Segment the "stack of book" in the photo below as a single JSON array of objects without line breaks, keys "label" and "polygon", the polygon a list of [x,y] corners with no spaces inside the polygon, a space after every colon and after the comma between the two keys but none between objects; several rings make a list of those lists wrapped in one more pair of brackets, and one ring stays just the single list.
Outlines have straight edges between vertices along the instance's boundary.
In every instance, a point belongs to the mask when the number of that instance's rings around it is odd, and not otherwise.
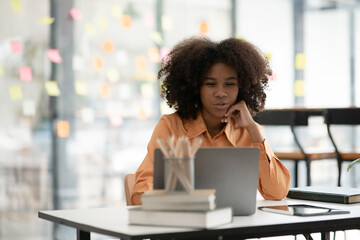
[{"label": "stack of book", "polygon": [[151,190],[144,193],[142,197],[142,206],[131,208],[129,210],[129,223],[132,224],[149,225],[164,226],[183,227],[206,228],[211,228],[228,223],[232,222],[232,211],[231,207],[220,208],[216,208],[216,204],[215,189],[199,189],[190,193],[184,192],[178,192],[168,193],[163,190]]}]

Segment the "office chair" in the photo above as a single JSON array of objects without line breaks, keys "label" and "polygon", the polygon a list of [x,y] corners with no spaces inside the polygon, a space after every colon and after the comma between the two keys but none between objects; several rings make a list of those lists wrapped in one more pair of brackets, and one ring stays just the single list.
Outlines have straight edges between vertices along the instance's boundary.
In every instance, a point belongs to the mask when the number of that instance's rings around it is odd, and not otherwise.
[{"label": "office chair", "polygon": [[[350,126],[359,125],[360,127],[360,108],[333,108],[331,109],[324,109],[323,113],[324,115],[324,121],[327,127],[328,135],[335,150],[336,154],[337,161],[338,167],[338,186],[342,185],[341,184],[341,179],[342,161],[352,161],[360,157],[360,149],[354,148],[347,152],[341,151],[339,145],[341,144],[340,141],[335,141],[334,135],[331,126],[336,125],[352,125]],[[356,142],[360,137],[354,137],[353,142],[357,143]],[[356,134],[356,132],[353,133]]]},{"label": "office chair", "polygon": [[309,187],[311,185],[310,170],[310,164],[312,160],[315,160],[336,158],[336,152],[307,152],[302,145],[296,132],[296,127],[303,126],[308,126],[308,120],[309,116],[317,115],[321,115],[323,113],[320,111],[301,109],[281,109],[275,110],[266,110],[257,114],[254,118],[254,120],[263,126],[288,126],[290,129],[295,143],[296,149],[293,150],[291,149],[284,151],[274,151],[275,155],[281,160],[294,160],[295,187],[298,187],[298,161],[306,161],[306,183]]},{"label": "office chair", "polygon": [[131,192],[135,182],[135,174],[127,174],[125,177],[124,181],[124,185],[126,201],[127,206],[131,206],[131,197],[130,199]]}]

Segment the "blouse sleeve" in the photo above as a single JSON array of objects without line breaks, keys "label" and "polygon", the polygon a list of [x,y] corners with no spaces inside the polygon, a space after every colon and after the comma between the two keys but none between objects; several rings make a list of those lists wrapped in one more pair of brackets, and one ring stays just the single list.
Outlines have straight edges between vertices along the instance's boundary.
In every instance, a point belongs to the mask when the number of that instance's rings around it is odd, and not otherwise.
[{"label": "blouse sleeve", "polygon": [[262,143],[254,143],[254,145],[260,148],[259,176],[258,187],[259,192],[265,199],[270,200],[280,200],[284,198],[287,194],[289,189],[290,181],[290,173],[273,152],[266,140]]}]

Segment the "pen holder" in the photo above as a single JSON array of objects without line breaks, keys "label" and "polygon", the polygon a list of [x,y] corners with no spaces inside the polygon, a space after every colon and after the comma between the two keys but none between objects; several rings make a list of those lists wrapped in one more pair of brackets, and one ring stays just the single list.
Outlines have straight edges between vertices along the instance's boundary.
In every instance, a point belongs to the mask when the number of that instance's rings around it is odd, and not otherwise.
[{"label": "pen holder", "polygon": [[164,158],[165,164],[165,175],[164,173],[165,191],[168,192],[176,192],[178,191],[191,193],[194,189],[194,156],[190,157],[182,158],[171,157],[173,158]]}]

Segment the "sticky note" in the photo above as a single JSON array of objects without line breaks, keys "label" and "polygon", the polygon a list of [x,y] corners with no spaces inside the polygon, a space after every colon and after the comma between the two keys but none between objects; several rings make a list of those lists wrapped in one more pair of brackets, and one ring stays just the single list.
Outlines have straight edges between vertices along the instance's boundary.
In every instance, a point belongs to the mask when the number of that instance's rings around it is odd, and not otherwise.
[{"label": "sticky note", "polygon": [[61,138],[65,138],[69,137],[70,133],[70,125],[68,121],[57,121],[57,136]]},{"label": "sticky note", "polygon": [[113,83],[119,81],[120,79],[120,77],[117,69],[115,68],[111,68],[107,70],[107,77],[110,83],[111,82]]},{"label": "sticky note", "polygon": [[152,32],[151,35],[151,39],[156,43],[159,45],[161,45],[163,40],[162,37],[161,33],[159,32]]},{"label": "sticky note", "polygon": [[39,19],[39,23],[43,25],[48,25],[52,24],[55,20],[55,19],[48,16],[44,17],[43,17]]},{"label": "sticky note", "polygon": [[69,12],[69,13],[73,20],[81,20],[83,19],[81,11],[75,8],[71,8]]},{"label": "sticky note", "polygon": [[35,116],[36,112],[36,105],[34,100],[30,99],[25,99],[27,100],[23,100],[23,115],[26,116]]},{"label": "sticky note", "polygon": [[273,72],[272,75],[268,76],[268,79],[271,81],[276,81],[277,79],[277,74]]},{"label": "sticky note", "polygon": [[1,63],[0,65],[0,76],[4,75],[3,74],[3,69]]},{"label": "sticky note", "polygon": [[76,71],[80,71],[84,69],[84,60],[82,56],[78,55],[74,55],[73,58],[72,65],[74,70]]},{"label": "sticky note", "polygon": [[11,48],[13,53],[23,53],[23,50],[22,45],[20,41],[11,41]]},{"label": "sticky note", "polygon": [[149,48],[147,52],[148,53],[148,57],[151,62],[156,63],[161,62],[161,58],[159,49],[155,47],[151,47],[153,48]]},{"label": "sticky note", "polygon": [[129,58],[127,52],[124,50],[120,50],[116,52],[115,57],[117,64],[119,64],[121,66],[127,65],[129,61]]},{"label": "sticky note", "polygon": [[296,53],[295,60],[295,68],[298,69],[304,69],[306,64],[306,58],[305,54],[299,53],[297,55]]},{"label": "sticky note", "polygon": [[96,34],[96,30],[94,24],[90,23],[86,23],[85,25],[85,29],[88,34],[90,35],[94,35]]},{"label": "sticky note", "polygon": [[162,47],[160,50],[160,54],[161,58],[165,61],[168,61],[169,59],[169,54],[171,50],[170,48],[166,47]]},{"label": "sticky note", "polygon": [[201,22],[199,26],[199,33],[202,35],[206,35],[208,33],[209,29],[208,23],[206,22]]},{"label": "sticky note", "polygon": [[62,61],[62,57],[60,55],[58,50],[56,49],[48,49],[47,51],[47,55],[51,62],[57,63],[61,63]]},{"label": "sticky note", "polygon": [[266,54],[265,52],[265,58],[270,62],[272,59],[272,53],[267,52]]},{"label": "sticky note", "polygon": [[137,56],[135,59],[135,65],[137,70],[145,70],[147,67],[147,60],[145,56]]},{"label": "sticky note", "polygon": [[11,3],[11,7],[13,11],[14,12],[16,13],[23,12],[23,8],[22,5],[21,0],[11,0],[10,3]]},{"label": "sticky note", "polygon": [[137,116],[138,119],[141,120],[146,120],[148,117],[145,111],[144,107],[141,106],[139,109]]},{"label": "sticky note", "polygon": [[111,8],[111,14],[114,18],[118,19],[122,19],[121,18],[123,14],[123,10],[121,6],[119,5],[112,5]]},{"label": "sticky note", "polygon": [[119,126],[123,125],[123,121],[124,122],[122,117],[120,116],[122,115],[116,114],[118,115],[112,114],[114,115],[110,115],[109,118],[110,122],[112,126]]},{"label": "sticky note", "polygon": [[15,86],[11,86],[9,89],[10,94],[10,98],[13,100],[18,100],[22,98],[22,91],[20,86],[18,85],[13,85]]},{"label": "sticky note", "polygon": [[80,95],[84,96],[88,94],[88,86],[86,82],[81,80],[76,80],[75,83],[75,92],[79,95]]},{"label": "sticky note", "polygon": [[81,118],[83,122],[88,123],[92,123],[94,120],[94,110],[92,108],[86,107],[81,110]]},{"label": "sticky note", "polygon": [[295,83],[295,96],[300,97],[304,96],[305,94],[305,85],[303,80],[296,80]]},{"label": "sticky note", "polygon": [[110,40],[105,40],[102,44],[103,51],[108,54],[114,51],[114,45],[112,41]]},{"label": "sticky note", "polygon": [[245,40],[245,37],[242,35],[237,35],[234,37],[241,40]]},{"label": "sticky note", "polygon": [[132,23],[132,20],[130,15],[122,15],[121,20],[121,24],[123,28],[130,28]]},{"label": "sticky note", "polygon": [[161,17],[161,21],[162,27],[165,31],[169,31],[173,29],[173,21],[171,17],[166,15],[164,15]]},{"label": "sticky note", "polygon": [[32,72],[31,67],[27,66],[23,66],[25,67],[20,67],[19,71],[20,79],[20,80],[25,81],[31,81],[32,79]]},{"label": "sticky note", "polygon": [[100,96],[103,98],[106,98],[111,96],[111,91],[110,84],[108,83],[105,83],[101,84],[100,92]]},{"label": "sticky note", "polygon": [[154,28],[155,26],[155,15],[152,13],[146,13],[148,14],[144,14],[143,19],[145,27],[146,26],[150,28]]},{"label": "sticky note", "polygon": [[45,82],[45,88],[49,96],[59,96],[60,94],[60,90],[56,81],[49,81]]},{"label": "sticky note", "polygon": [[103,58],[101,57],[94,57],[93,60],[93,64],[94,70],[99,71],[101,71],[103,68]]},{"label": "sticky note", "polygon": [[142,84],[140,88],[141,90],[141,95],[146,98],[149,98],[155,96],[155,91],[153,85],[154,84],[149,83],[146,83]]},{"label": "sticky note", "polygon": [[99,28],[99,29],[103,30],[107,30],[109,27],[108,18],[106,17],[99,17],[97,20],[97,24]]}]

